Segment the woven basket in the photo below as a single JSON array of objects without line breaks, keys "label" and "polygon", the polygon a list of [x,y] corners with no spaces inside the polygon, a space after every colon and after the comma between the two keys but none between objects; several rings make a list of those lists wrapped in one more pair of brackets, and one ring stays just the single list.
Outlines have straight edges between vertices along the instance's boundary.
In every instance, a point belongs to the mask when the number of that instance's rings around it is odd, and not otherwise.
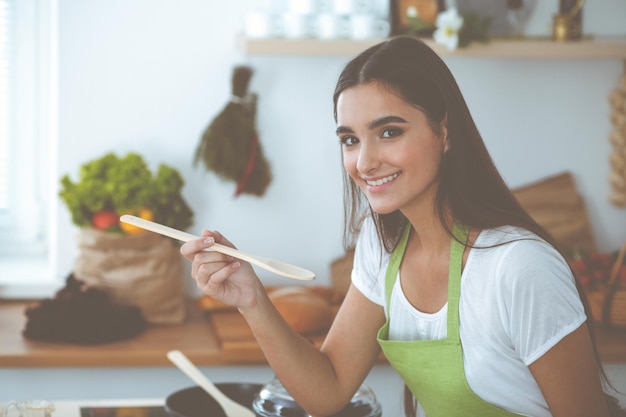
[{"label": "woven basket", "polygon": [[607,326],[626,329],[626,288],[620,288],[619,271],[626,254],[626,243],[621,248],[615,262],[612,266],[609,279],[605,285],[601,288],[588,291],[587,296],[590,306],[593,319],[597,322]]}]

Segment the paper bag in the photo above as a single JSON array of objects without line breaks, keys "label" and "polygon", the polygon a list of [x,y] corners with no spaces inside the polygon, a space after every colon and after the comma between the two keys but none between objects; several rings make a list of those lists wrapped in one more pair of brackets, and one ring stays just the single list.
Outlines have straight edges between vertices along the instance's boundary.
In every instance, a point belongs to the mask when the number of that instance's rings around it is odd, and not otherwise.
[{"label": "paper bag", "polygon": [[120,303],[139,307],[146,321],[151,324],[176,324],[184,321],[186,309],[185,300],[185,288],[183,278],[183,261],[176,242],[168,238],[152,233],[143,233],[136,235],[122,235],[86,228],[82,228],[78,236],[79,254],[75,262],[74,276],[88,284],[96,286],[109,292],[114,300]]}]

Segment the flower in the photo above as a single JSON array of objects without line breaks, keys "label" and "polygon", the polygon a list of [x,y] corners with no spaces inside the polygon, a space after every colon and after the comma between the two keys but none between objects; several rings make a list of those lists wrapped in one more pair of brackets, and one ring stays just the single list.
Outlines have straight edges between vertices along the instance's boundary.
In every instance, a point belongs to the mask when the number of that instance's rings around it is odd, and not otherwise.
[{"label": "flower", "polygon": [[446,46],[448,50],[453,50],[467,46],[474,41],[484,42],[488,42],[488,32],[491,21],[490,17],[482,17],[473,12],[459,13],[455,7],[451,7],[444,11],[438,14],[434,25],[430,23],[425,22],[414,7],[409,7],[406,11],[407,19],[409,23],[408,33],[419,36],[432,36],[435,42]]},{"label": "flower", "polygon": [[436,42],[444,45],[450,50],[455,50],[459,43],[459,33],[463,25],[464,20],[455,7],[452,7],[445,11],[438,14],[436,21],[436,26],[437,28],[433,34],[433,38]]},{"label": "flower", "polygon": [[406,15],[410,18],[414,18],[418,17],[418,11],[416,7],[414,6],[409,6],[406,11]]}]

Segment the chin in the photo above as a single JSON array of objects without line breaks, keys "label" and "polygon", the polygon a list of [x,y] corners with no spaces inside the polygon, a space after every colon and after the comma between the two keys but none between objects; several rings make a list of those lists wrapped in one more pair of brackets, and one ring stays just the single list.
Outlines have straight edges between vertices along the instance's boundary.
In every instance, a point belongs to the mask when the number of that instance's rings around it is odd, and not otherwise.
[{"label": "chin", "polygon": [[396,207],[378,207],[374,205],[370,204],[370,206],[375,213],[379,215],[383,215],[390,214],[397,211],[399,209]]}]

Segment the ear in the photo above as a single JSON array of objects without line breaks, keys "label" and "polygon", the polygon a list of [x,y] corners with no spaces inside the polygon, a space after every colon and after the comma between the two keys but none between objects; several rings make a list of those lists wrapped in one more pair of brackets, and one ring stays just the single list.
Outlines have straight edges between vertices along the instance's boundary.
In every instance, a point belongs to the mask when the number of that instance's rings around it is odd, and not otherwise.
[{"label": "ear", "polygon": [[450,142],[448,136],[448,125],[447,112],[440,125],[440,131],[442,135],[442,137],[444,148],[444,153],[445,153],[449,150],[450,146]]}]

